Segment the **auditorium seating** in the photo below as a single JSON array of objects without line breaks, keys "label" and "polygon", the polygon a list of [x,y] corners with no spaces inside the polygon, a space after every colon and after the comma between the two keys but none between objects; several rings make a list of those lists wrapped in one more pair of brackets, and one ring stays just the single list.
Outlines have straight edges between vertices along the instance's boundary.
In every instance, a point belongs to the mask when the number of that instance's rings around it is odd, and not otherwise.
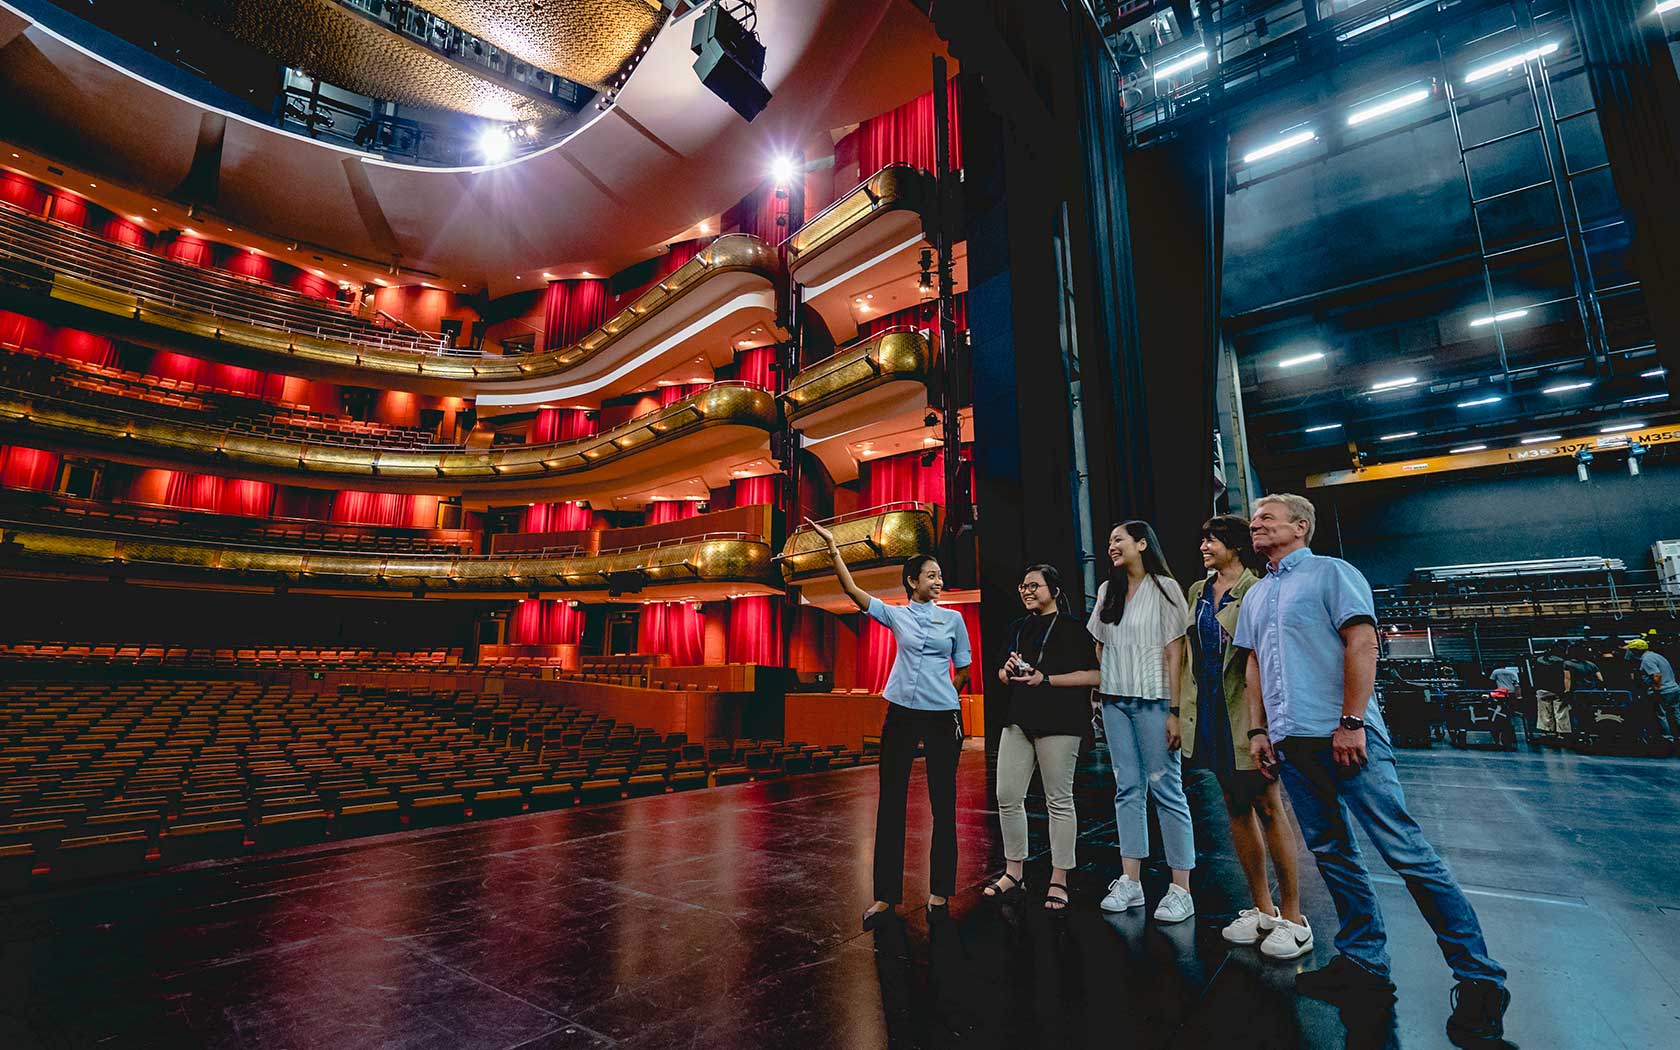
[{"label": "auditorium seating", "polygon": [[0,203],[0,250],[12,258],[0,266],[7,269],[21,262],[143,298],[149,302],[231,319],[266,328],[369,347],[436,353],[443,345],[437,335],[380,325],[357,317],[342,306],[275,286],[261,284],[221,271],[174,262],[125,245],[115,244],[71,226],[31,216],[8,204]]},{"label": "auditorium seating", "polygon": [[769,740],[688,740],[680,734],[665,737],[573,707],[528,698],[346,687],[327,695],[254,682],[147,680],[124,683],[14,681],[0,687],[0,889],[17,891],[54,880],[96,877],[164,865],[508,814],[852,766],[876,759],[873,753]]},{"label": "auditorium seating", "polygon": [[152,642],[103,642],[24,641],[0,643],[0,662],[68,666],[130,668],[159,667],[227,671],[287,669],[434,670],[460,666],[463,652],[458,647],[415,650],[383,650],[365,647],[332,647],[293,645],[273,645],[262,647],[191,647]]},{"label": "auditorium seating", "polygon": [[348,416],[324,414],[299,403],[270,401],[233,390],[156,377],[98,364],[62,361],[19,346],[0,345],[15,356],[0,358],[0,373],[7,387],[132,414],[140,414],[286,441],[406,450],[461,449],[461,444],[437,441],[436,435],[422,428],[359,420]]}]

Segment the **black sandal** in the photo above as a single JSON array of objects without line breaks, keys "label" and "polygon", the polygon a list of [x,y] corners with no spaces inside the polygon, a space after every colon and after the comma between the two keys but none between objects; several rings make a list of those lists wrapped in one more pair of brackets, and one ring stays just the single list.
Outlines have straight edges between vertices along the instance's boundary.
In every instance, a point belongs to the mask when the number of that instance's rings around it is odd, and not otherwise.
[{"label": "black sandal", "polygon": [[[1054,912],[1061,912],[1066,910],[1070,903],[1067,884],[1050,882],[1047,887],[1044,905],[1045,909]],[[1061,891],[1060,896],[1054,896],[1051,891]]]},{"label": "black sandal", "polygon": [[[1004,898],[1020,891],[1024,886],[1024,880],[1015,877],[1005,872],[994,879],[982,890],[982,894],[985,898],[995,900]],[[1012,885],[1006,889],[1002,884],[1005,879],[1009,880]]]}]

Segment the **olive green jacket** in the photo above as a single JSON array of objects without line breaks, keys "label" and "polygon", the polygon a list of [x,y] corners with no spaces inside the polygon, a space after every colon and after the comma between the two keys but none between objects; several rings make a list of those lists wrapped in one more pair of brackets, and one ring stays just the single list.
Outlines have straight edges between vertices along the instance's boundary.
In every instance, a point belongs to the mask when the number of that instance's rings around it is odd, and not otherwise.
[{"label": "olive green jacket", "polygon": [[[1185,760],[1192,757],[1197,732],[1198,690],[1195,671],[1200,659],[1200,637],[1194,616],[1197,604],[1209,582],[1205,579],[1189,588],[1187,599],[1192,618],[1186,633],[1186,658],[1181,667],[1179,698],[1182,753]],[[1246,659],[1237,659],[1237,647],[1227,644],[1223,658],[1223,684],[1236,768],[1240,770],[1253,770],[1255,766],[1249,754],[1248,731],[1251,725],[1247,710],[1245,694]],[[1235,597],[1216,614],[1227,636],[1234,636],[1243,599],[1247,592],[1259,579],[1246,569],[1231,591]]]}]

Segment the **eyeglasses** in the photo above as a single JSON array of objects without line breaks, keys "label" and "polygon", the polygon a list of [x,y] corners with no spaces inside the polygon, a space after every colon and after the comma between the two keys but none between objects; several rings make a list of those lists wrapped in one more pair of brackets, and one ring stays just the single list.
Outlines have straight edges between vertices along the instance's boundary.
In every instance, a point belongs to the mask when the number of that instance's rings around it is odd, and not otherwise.
[{"label": "eyeglasses", "polygon": [[1041,589],[1043,585],[1036,583],[1025,583],[1018,585],[1018,591],[1024,594],[1033,593]]}]

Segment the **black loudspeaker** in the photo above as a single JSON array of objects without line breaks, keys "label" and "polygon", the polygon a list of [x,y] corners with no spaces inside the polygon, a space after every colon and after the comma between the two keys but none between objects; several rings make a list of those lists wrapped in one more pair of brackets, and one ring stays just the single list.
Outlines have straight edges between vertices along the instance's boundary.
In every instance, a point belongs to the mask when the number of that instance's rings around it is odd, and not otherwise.
[{"label": "black loudspeaker", "polygon": [[766,51],[757,37],[716,4],[695,20],[691,48],[698,58],[692,68],[702,83],[746,120],[750,122],[766,107],[772,94],[761,81]]},{"label": "black loudspeaker", "polygon": [[610,597],[617,597],[622,595],[640,593],[645,581],[645,575],[640,569],[623,572],[607,573],[608,592]]}]

